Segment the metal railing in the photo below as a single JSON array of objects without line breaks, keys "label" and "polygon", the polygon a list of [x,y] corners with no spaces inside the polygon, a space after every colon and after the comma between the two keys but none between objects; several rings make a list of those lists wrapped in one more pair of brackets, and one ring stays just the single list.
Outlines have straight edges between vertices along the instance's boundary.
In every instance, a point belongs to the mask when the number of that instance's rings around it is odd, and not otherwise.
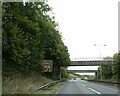
[{"label": "metal railing", "polygon": [[35,92],[36,91],[43,90],[41,89],[46,89],[53,86],[58,83],[66,81],[64,80],[58,80],[56,81],[50,82],[43,85],[35,88],[31,87],[29,90],[29,94],[31,94]]},{"label": "metal railing", "polygon": [[79,58],[70,58],[71,61],[95,61],[93,60],[97,61],[95,60],[101,61],[99,60],[106,61],[113,61],[115,60],[110,58],[104,59],[104,56],[103,58],[99,57],[81,57]]},{"label": "metal railing", "polygon": [[56,81],[50,82],[46,84],[35,89],[36,91],[49,88],[49,87],[53,86],[58,83],[66,81],[64,80],[58,80]]},{"label": "metal railing", "polygon": [[120,82],[118,81],[106,80],[97,80],[85,79],[81,79],[84,80],[92,82],[97,82],[109,84],[113,85],[118,86],[120,87]]}]

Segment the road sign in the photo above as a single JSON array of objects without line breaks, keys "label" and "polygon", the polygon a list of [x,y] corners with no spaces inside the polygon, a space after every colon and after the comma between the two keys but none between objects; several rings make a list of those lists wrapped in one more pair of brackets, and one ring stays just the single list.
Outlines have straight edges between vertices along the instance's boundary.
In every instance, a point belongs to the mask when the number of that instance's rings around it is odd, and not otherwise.
[{"label": "road sign", "polygon": [[52,72],[53,62],[53,60],[42,60],[41,62],[42,68],[42,72]]}]

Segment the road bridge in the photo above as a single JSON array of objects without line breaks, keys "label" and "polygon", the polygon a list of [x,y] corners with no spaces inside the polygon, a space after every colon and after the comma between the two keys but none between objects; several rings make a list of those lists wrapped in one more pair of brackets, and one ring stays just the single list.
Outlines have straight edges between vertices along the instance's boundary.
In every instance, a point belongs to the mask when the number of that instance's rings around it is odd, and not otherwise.
[{"label": "road bridge", "polygon": [[68,66],[94,66],[107,65],[114,65],[115,63],[116,62],[112,59],[104,59],[106,60],[102,59],[101,60],[97,58],[98,59],[93,58],[95,59],[91,58],[93,59],[89,58],[83,58],[85,59],[81,58],[83,59],[78,58],[76,59],[75,57],[74,61],[72,58],[72,63]]},{"label": "road bridge", "polygon": [[[104,59],[97,57],[89,57],[87,58],[71,58],[71,64],[68,66],[95,66],[108,65],[108,66],[115,65],[116,64],[114,60],[112,59]],[[98,70],[88,70],[90,69],[84,70],[78,70],[80,69],[76,70],[72,69],[74,70],[69,70],[69,72],[80,73],[94,73]]]},{"label": "road bridge", "polygon": [[68,66],[94,66],[107,65],[114,65],[116,63],[114,61],[110,61],[98,60],[100,61],[96,60],[98,61],[72,61],[72,63]]}]

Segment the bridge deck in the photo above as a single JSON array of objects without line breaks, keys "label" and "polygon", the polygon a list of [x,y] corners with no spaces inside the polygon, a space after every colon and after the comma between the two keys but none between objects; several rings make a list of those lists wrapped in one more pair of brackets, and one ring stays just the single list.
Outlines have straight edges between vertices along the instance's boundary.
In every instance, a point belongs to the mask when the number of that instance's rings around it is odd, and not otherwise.
[{"label": "bridge deck", "polygon": [[116,63],[113,61],[105,61],[101,60],[98,60],[94,61],[71,61],[73,62],[69,65],[72,66],[94,66],[107,65],[114,65]]}]

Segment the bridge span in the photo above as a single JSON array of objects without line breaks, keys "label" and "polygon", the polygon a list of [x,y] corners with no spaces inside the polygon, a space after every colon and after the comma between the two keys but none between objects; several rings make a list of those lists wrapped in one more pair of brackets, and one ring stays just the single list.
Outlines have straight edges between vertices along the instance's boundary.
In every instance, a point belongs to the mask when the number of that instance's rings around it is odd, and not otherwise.
[{"label": "bridge span", "polygon": [[114,65],[115,63],[116,62],[112,59],[107,59],[93,58],[81,58],[83,59],[79,58],[78,58],[73,59],[75,60],[71,59],[72,63],[68,66],[94,66],[107,65]]},{"label": "bridge span", "polygon": [[94,66],[107,65],[114,65],[116,63],[113,61],[106,61],[98,60],[100,61],[96,60],[98,61],[72,61],[72,63],[68,66]]},{"label": "bridge span", "polygon": [[[71,60],[71,64],[68,66],[97,66],[106,65],[111,66],[116,64],[114,60],[110,58],[111,59],[107,58],[109,59],[103,59],[98,57],[94,57],[90,58],[91,57],[87,58],[72,58]],[[76,70],[72,69],[73,70],[68,70],[69,72],[80,73],[94,73],[98,71],[96,70],[89,70],[89,67],[87,70],[81,69],[83,70],[78,70],[80,69]]]}]

